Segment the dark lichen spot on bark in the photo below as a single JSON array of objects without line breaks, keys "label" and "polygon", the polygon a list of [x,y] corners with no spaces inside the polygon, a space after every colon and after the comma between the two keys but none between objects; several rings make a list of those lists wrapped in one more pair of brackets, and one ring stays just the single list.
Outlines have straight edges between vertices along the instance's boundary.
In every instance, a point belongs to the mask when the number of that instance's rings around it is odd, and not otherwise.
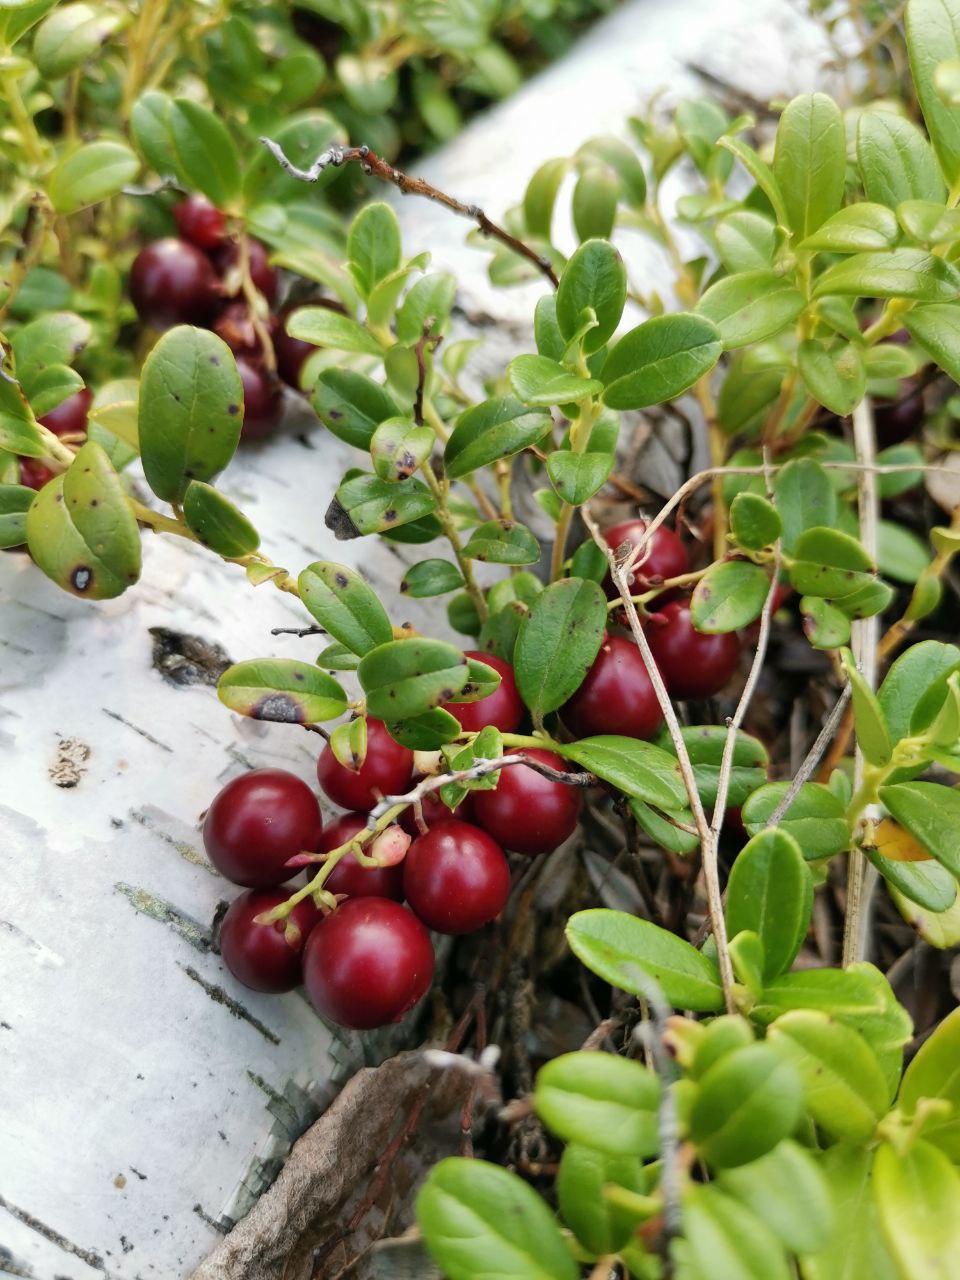
[{"label": "dark lichen spot on bark", "polygon": [[221,675],[233,662],[221,646],[196,636],[161,627],[152,627],[149,632],[153,639],[152,666],[170,683],[181,687],[201,684],[215,687]]},{"label": "dark lichen spot on bark", "polygon": [[286,723],[305,723],[305,715],[303,707],[290,694],[274,692],[266,695],[251,707],[250,715],[255,719]]},{"label": "dark lichen spot on bark", "polygon": [[350,540],[361,536],[361,532],[336,496],[331,502],[325,514],[325,526],[332,531],[337,540]]}]

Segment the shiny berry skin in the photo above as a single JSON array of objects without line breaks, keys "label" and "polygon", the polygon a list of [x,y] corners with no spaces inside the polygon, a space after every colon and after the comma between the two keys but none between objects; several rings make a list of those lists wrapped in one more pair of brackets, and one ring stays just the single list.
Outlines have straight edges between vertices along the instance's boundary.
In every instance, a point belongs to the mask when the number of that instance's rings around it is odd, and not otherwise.
[{"label": "shiny berry skin", "polygon": [[93,398],[92,394],[88,388],[84,387],[68,397],[47,414],[37,421],[58,436],[80,436],[86,432],[88,414]]},{"label": "shiny berry skin", "polygon": [[230,905],[221,923],[220,942],[221,957],[231,974],[245,986],[255,991],[279,994],[293,990],[302,981],[302,953],[308,936],[322,918],[310,898],[296,904],[289,918],[300,931],[300,937],[291,943],[286,937],[286,920],[270,925],[256,924],[255,917],[285,902],[291,896],[287,891],[272,889],[257,889],[244,892]]},{"label": "shiny berry skin", "polygon": [[[421,817],[425,826],[429,829],[441,822],[454,818],[464,821],[469,821],[471,810],[471,796],[469,792],[453,811],[443,802],[438,791],[426,793],[420,803]],[[411,805],[402,812],[398,821],[403,830],[415,838],[422,834],[416,819],[415,807]]]},{"label": "shiny berry skin", "polygon": [[[536,854],[552,851],[571,835],[577,824],[581,808],[581,794],[579,788],[554,781],[521,764],[502,769],[496,790],[478,790],[473,793],[474,821],[503,847],[519,853]],[[566,762],[556,754],[539,748],[524,748],[519,754],[562,771],[569,769]]]},{"label": "shiny berry skin", "polygon": [[380,898],[354,898],[343,903],[310,934],[304,957],[304,981],[308,995],[319,1013],[342,1026],[364,1031],[398,1021],[421,999],[430,986],[434,965],[433,947],[426,929],[409,910],[395,902]]},{"label": "shiny berry skin", "polygon": [[228,345],[235,355],[258,357],[261,353],[261,347],[248,306],[242,301],[234,301],[227,304],[217,317],[212,327],[215,333]]},{"label": "shiny berry skin", "polygon": [[37,459],[29,458],[21,458],[19,461],[20,483],[25,486],[38,491],[46,485],[54,477],[55,472]]},{"label": "shiny berry skin", "polygon": [[741,645],[736,633],[709,635],[696,630],[691,621],[689,608],[685,603],[674,601],[669,603],[647,623],[646,632],[651,650],[671,696],[678,699],[708,698],[718,693],[729,681],[738,667]]},{"label": "shiny berry skin", "polygon": [[467,934],[475,931],[496,917],[506,904],[510,889],[510,869],[502,849],[487,833],[471,824],[452,819],[438,824],[413,842],[402,865],[404,891],[408,904],[418,918],[429,928],[445,934]]},{"label": "shiny berry skin", "polygon": [[[276,271],[268,263],[268,252],[265,246],[258,240],[248,236],[249,267],[251,279],[260,293],[271,303],[275,301],[278,290],[278,277]],[[238,260],[239,252],[236,244],[229,243],[216,256],[216,261],[221,273],[225,274],[235,266]]]},{"label": "shiny berry skin", "polygon": [[257,769],[242,775],[228,783],[214,799],[204,819],[203,840],[210,861],[229,881],[247,887],[262,888],[275,886],[289,880],[296,872],[284,864],[297,853],[316,851],[322,832],[322,819],[317,799],[306,783],[291,773],[276,769]]},{"label": "shiny berry skin", "polygon": [[173,207],[173,214],[180,236],[196,247],[203,250],[212,250],[222,245],[226,234],[226,216],[202,195],[191,195]]},{"label": "shiny berry skin", "polygon": [[157,328],[167,327],[180,323],[202,323],[212,314],[219,296],[218,281],[211,263],[200,250],[185,241],[169,237],[148,244],[135,258],[131,268],[129,285],[131,299],[141,319]]},{"label": "shiny berry skin", "polygon": [[[649,552],[640,565],[635,568],[630,578],[637,595],[646,589],[651,579],[666,580],[689,572],[689,560],[685,546],[676,533],[662,525],[655,530],[649,546]],[[607,530],[602,537],[613,551],[624,543],[634,546],[638,545],[647,528],[647,522],[641,519],[633,519],[619,524]],[[604,585],[608,598],[614,599],[618,594],[608,573]]]},{"label": "shiny berry skin", "polygon": [[517,689],[512,665],[503,659],[491,654],[479,651],[465,650],[465,656],[485,663],[500,674],[501,680],[497,689],[485,698],[469,703],[445,703],[442,707],[456,718],[464,731],[476,732],[489,725],[493,725],[503,732],[514,732],[523,717],[524,707]]},{"label": "shiny berry skin", "polygon": [[[337,864],[324,882],[324,888],[331,893],[348,897],[369,897],[386,898],[399,902],[403,902],[403,863],[387,867],[366,867],[360,864],[353,855],[348,853]],[[343,815],[325,828],[316,852],[329,852],[345,844],[367,826],[367,813],[354,812]],[[313,864],[307,868],[308,881],[313,879],[321,864]]]},{"label": "shiny berry skin", "polygon": [[301,390],[301,375],[303,367],[307,360],[317,349],[314,345],[293,337],[286,332],[286,317],[274,337],[274,345],[278,371],[282,379],[295,390]]},{"label": "shiny berry skin", "polygon": [[604,642],[593,665],[579,688],[561,710],[563,721],[578,738],[602,734],[614,734],[643,739],[650,739],[662,725],[663,716],[641,655],[634,641],[612,634]]},{"label": "shiny berry skin", "polygon": [[875,425],[878,444],[885,447],[901,443],[914,435],[923,423],[925,415],[924,401],[921,393],[908,394],[910,383],[905,381],[900,384],[903,392],[902,398],[892,401],[878,400],[875,404]]},{"label": "shiny berry skin", "polygon": [[351,770],[339,763],[328,744],[321,753],[317,763],[317,773],[320,786],[329,799],[343,808],[354,810],[369,810],[376,804],[382,795],[402,793],[407,789],[413,772],[413,752],[394,741],[381,721],[367,717],[367,752],[360,770]]},{"label": "shiny berry skin", "polygon": [[241,435],[244,440],[259,440],[271,435],[279,423],[282,411],[282,389],[278,380],[261,363],[241,355],[235,360],[243,388],[244,402],[244,414]]}]

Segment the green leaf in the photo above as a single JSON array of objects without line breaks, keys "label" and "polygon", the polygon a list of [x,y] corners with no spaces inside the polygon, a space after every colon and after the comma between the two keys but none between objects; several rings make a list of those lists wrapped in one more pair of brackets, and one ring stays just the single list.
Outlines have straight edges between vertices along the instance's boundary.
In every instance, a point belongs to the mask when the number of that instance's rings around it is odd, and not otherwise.
[{"label": "green leaf", "polygon": [[511,397],[489,399],[468,409],[457,419],[444,451],[445,470],[450,479],[458,479],[496,460],[510,456],[541,440],[551,430],[552,421],[547,411],[530,409]]},{"label": "green leaf", "polygon": [[419,637],[388,641],[366,652],[358,669],[359,680],[366,695],[368,712],[377,718],[390,722],[416,716],[441,704],[453,701],[467,683],[469,674],[468,660],[456,647],[445,642]]},{"label": "green leaf", "polygon": [[[878,699],[888,725],[892,741],[897,741],[929,726],[946,693],[946,679],[955,671],[960,670],[960,647],[931,640],[925,640],[911,646],[893,662],[878,691]],[[929,715],[925,714],[925,705],[928,701],[931,705]]]},{"label": "green leaf", "polygon": [[793,99],[782,113],[777,132],[773,164],[773,171],[784,202],[789,228],[800,241],[806,239],[840,208],[843,200],[846,166],[846,146],[843,119],[839,108],[831,98],[822,93],[800,95]]},{"label": "green leaf", "polygon": [[884,717],[882,708],[875,694],[857,669],[851,651],[847,648],[841,652],[841,661],[851,687],[857,740],[866,759],[872,764],[878,766],[887,764],[890,760],[892,752],[889,730]]},{"label": "green leaf", "polygon": [[807,1254],[824,1247],[833,1229],[834,1215],[828,1184],[813,1155],[793,1140],[787,1138],[759,1159],[734,1169],[725,1169],[718,1175],[717,1184],[720,1189],[752,1211],[792,1253]]},{"label": "green leaf", "polygon": [[798,349],[798,366],[805,385],[811,396],[839,417],[849,416],[862,399],[866,389],[866,374],[863,358],[858,348],[851,343],[842,343],[829,349],[818,340],[808,339],[801,342]]},{"label": "green leaf", "polygon": [[140,169],[140,163],[133,151],[123,143],[102,139],[87,143],[63,156],[58,162],[46,181],[46,188],[51,204],[58,213],[71,214],[102,201],[116,194],[136,177]]},{"label": "green leaf", "polygon": [[20,385],[0,377],[0,449],[24,457],[43,457],[47,455],[49,437],[39,425]]},{"label": "green leaf", "polygon": [[254,719],[285,723],[308,724],[337,718],[346,710],[347,696],[337,681],[311,664],[289,659],[256,659],[238,663],[228,668],[218,681],[218,698],[231,710]]},{"label": "green leaf", "polygon": [[253,525],[233,503],[211,486],[199,481],[189,481],[183,500],[184,521],[203,543],[222,556],[233,557],[245,556],[256,550],[260,543],[259,535]]},{"label": "green leaf", "polygon": [[642,210],[646,201],[647,184],[643,167],[634,150],[619,138],[612,136],[598,136],[582,144],[576,158],[589,164],[602,163],[614,171],[621,180],[623,199],[634,208]]},{"label": "green leaf", "polygon": [[922,244],[933,245],[950,242],[960,238],[960,212],[949,208],[941,202],[922,200],[908,200],[899,205],[896,212],[897,218],[907,235]]},{"label": "green leaf", "polygon": [[31,488],[18,484],[0,484],[0,548],[19,546],[27,542],[26,514],[37,493]]},{"label": "green leaf", "polygon": [[908,119],[888,109],[870,109],[860,115],[857,128],[857,158],[868,200],[882,204],[893,210],[906,199],[944,200],[946,188],[931,146],[920,130]]},{"label": "green leaf", "polygon": [[383,480],[396,481],[409,478],[430,455],[437,437],[430,427],[415,425],[412,419],[397,417],[383,422],[376,428],[370,443],[370,452],[376,474]]},{"label": "green leaf", "polygon": [[562,1055],[548,1062],[537,1074],[534,1093],[534,1105],[539,1116],[559,1138],[614,1155],[652,1156],[658,1149],[657,1112],[661,1086],[656,1075],[638,1062],[606,1053],[577,1052]]},{"label": "green leaf", "polygon": [[514,659],[517,686],[524,703],[539,718],[559,708],[576,691],[597,656],[606,624],[607,613],[605,593],[595,581],[570,578],[553,583],[537,597],[518,634]]},{"label": "green leaf", "polygon": [[383,357],[384,350],[379,340],[356,319],[324,307],[307,307],[298,308],[287,324],[287,331],[291,336],[320,347],[326,347],[341,351],[370,354]]},{"label": "green leaf", "polygon": [[655,844],[680,856],[684,856],[694,852],[700,847],[700,837],[673,824],[678,821],[693,826],[693,815],[689,809],[681,809],[662,812],[635,798],[630,798],[630,809],[638,824],[650,837]]},{"label": "green leaf", "polygon": [[667,1000],[676,1008],[715,1013],[723,1008],[723,993],[716,964],[685,941],[651,923],[618,911],[603,909],[593,909],[575,913],[567,922],[566,935],[572,951],[590,970],[612,985],[631,994],[644,996],[648,978],[658,984]]},{"label": "green leaf", "polygon": [[697,584],[690,602],[690,618],[695,629],[708,634],[719,634],[731,632],[747,625],[760,615],[770,587],[770,580],[764,568],[747,561],[725,561],[714,564]]},{"label": "green leaf", "polygon": [[22,35],[43,18],[46,13],[54,6],[55,0],[8,0],[0,10],[0,43],[11,48]]},{"label": "green leaf", "polygon": [[690,1136],[700,1155],[708,1164],[722,1168],[732,1168],[747,1164],[765,1155],[792,1132],[800,1117],[803,1101],[801,1079],[796,1069],[768,1044],[755,1044],[724,1055],[702,1076],[689,1116]]},{"label": "green leaf", "polygon": [[406,572],[400,584],[400,592],[414,598],[430,598],[464,587],[464,581],[458,569],[451,562],[441,559],[428,559],[412,565]]},{"label": "green leaf", "polygon": [[938,783],[926,782],[905,782],[880,787],[880,800],[900,825],[906,828],[925,849],[955,877],[960,878],[960,792]]},{"label": "green leaf", "polygon": [[429,515],[435,510],[436,500],[428,488],[416,478],[391,483],[368,473],[361,473],[341,482],[326,516],[327,527],[332,528],[339,541],[380,532],[390,533],[399,527]]},{"label": "green leaf", "polygon": [[574,227],[579,240],[585,241],[592,237],[609,237],[613,231],[620,189],[620,183],[615,173],[603,166],[589,166],[577,180],[572,197],[572,215]]},{"label": "green leaf", "polygon": [[851,629],[849,616],[822,598],[803,596],[800,601],[804,633],[813,647],[821,649],[834,649],[850,643]]},{"label": "green leaf", "polygon": [[615,460],[614,454],[597,452],[575,453],[569,450],[557,450],[548,455],[546,467],[550,480],[559,496],[570,505],[580,506],[601,489],[612,471]]},{"label": "green leaf", "polygon": [[396,310],[399,299],[407,282],[414,273],[422,269],[429,260],[429,255],[425,253],[404,263],[373,286],[367,299],[367,308],[366,319],[368,326],[389,326]]},{"label": "green leaf", "polygon": [[852,593],[834,597],[836,605],[851,619],[873,616],[884,612],[893,600],[894,592],[889,585],[874,578],[869,578],[860,582]]},{"label": "green leaf", "polygon": [[725,1195],[714,1185],[699,1186],[691,1185],[684,1200],[683,1211],[684,1238],[674,1243],[673,1254],[690,1264],[677,1269],[677,1274],[697,1280],[788,1280],[791,1274],[782,1248],[765,1222],[736,1200]]},{"label": "green leaf", "polygon": [[796,1010],[779,1017],[768,1029],[767,1041],[797,1067],[804,1082],[807,1108],[818,1126],[834,1139],[865,1143],[871,1138],[889,1103],[886,1081],[874,1054],[864,1039],[849,1027],[816,1010]]},{"label": "green leaf", "polygon": [[240,160],[236,145],[221,118],[199,103],[186,98],[173,101],[167,120],[169,134],[179,173],[190,189],[201,192],[219,208],[230,208],[236,204],[241,190]]},{"label": "green leaf", "polygon": [[537,563],[541,554],[540,545],[533,533],[523,524],[503,519],[494,519],[481,524],[473,531],[464,549],[464,554],[467,558],[490,563],[517,565]]},{"label": "green leaf", "polygon": [[887,520],[879,520],[878,525],[877,563],[879,571],[887,577],[899,582],[916,583],[932,562],[926,543],[911,530]]},{"label": "green leaf", "polygon": [[800,949],[811,919],[813,900],[813,881],[796,840],[784,829],[767,829],[754,836],[736,858],[728,880],[726,912],[728,932],[731,937],[744,930],[756,932],[764,946],[764,977],[768,979],[788,970]]},{"label": "green leaf", "polygon": [[915,308],[904,316],[904,323],[911,335],[930,355],[939,367],[955,379],[960,378],[960,319],[957,306],[948,304],[935,304]]},{"label": "green leaf", "polygon": [[[719,777],[729,731],[725,727],[708,725],[700,726],[681,726],[680,732],[690,759],[698,791],[705,807],[710,809],[716,802]],[[768,758],[765,747],[757,738],[738,730],[735,738],[727,798],[728,807],[741,805],[750,793],[766,781]],[[657,745],[672,755],[676,753],[669,733],[665,728],[656,739]]]},{"label": "green leaf", "polygon": [[395,326],[398,341],[409,344],[417,342],[426,333],[431,336],[442,332],[451,310],[456,296],[456,278],[448,273],[435,273],[426,276],[416,282],[409,291],[397,312]]},{"label": "green leaf", "polygon": [[588,331],[582,341],[583,352],[590,354],[600,349],[614,333],[621,318],[626,298],[627,282],[625,267],[618,251],[606,240],[592,239],[585,241],[574,253],[562,272],[556,298],[556,320],[561,334],[568,343],[582,325],[584,312],[590,308],[596,316],[597,325]]},{"label": "green leaf", "polygon": [[17,375],[30,399],[30,380],[50,365],[71,365],[92,337],[92,327],[89,321],[74,313],[52,311],[28,323],[14,333],[10,342],[15,358]]},{"label": "green leaf", "polygon": [[900,297],[930,303],[955,301],[960,295],[960,273],[952,264],[919,248],[902,248],[884,252],[856,254],[829,267],[814,281],[813,298],[819,298],[830,295],[847,295],[876,298]]},{"label": "green leaf", "polygon": [[144,473],[155,494],[166,501],[180,502],[191,479],[208,481],[226,466],[237,448],[243,417],[243,389],[234,357],[227,344],[210,331],[183,325],[167,331],[149,353],[142,370],[138,406],[138,431]]},{"label": "green leaf", "polygon": [[177,176],[177,163],[170,132],[170,118],[173,100],[165,93],[152,90],[142,94],[134,103],[131,114],[131,131],[137,147],[150,167],[159,175],[172,178]]},{"label": "green leaf", "polygon": [[[886,1142],[881,1144],[876,1154],[873,1176],[873,1194],[882,1234],[904,1280],[951,1280],[960,1251],[960,1218],[956,1212],[960,1199],[960,1172],[941,1150],[920,1139],[903,1151]],[[954,158],[954,165],[960,165],[960,145],[957,141],[958,157]]]},{"label": "green leaf", "polygon": [[770,269],[773,260],[776,244],[776,225],[767,217],[750,209],[738,209],[719,220],[715,228],[715,235],[719,254],[724,268],[731,273]]},{"label": "green leaf", "polygon": [[945,1017],[921,1046],[905,1071],[898,1100],[899,1108],[909,1117],[915,1115],[925,1099],[941,1099],[951,1104],[952,1111],[947,1115],[927,1116],[923,1129],[923,1137],[945,1152],[955,1163],[960,1161],[960,1009],[955,1009]]},{"label": "green leaf", "polygon": [[38,567],[65,591],[91,599],[108,599],[119,595],[139,578],[141,569],[141,545],[139,531],[122,484],[102,447],[89,440],[78,452],[67,471],[51,480],[35,497],[26,515],[26,532],[30,552]]},{"label": "green leaf", "polygon": [[523,209],[526,228],[531,236],[549,241],[554,208],[560,186],[568,170],[569,162],[564,157],[546,161],[536,171],[528,184],[523,201]]},{"label": "green leaf", "polygon": [[704,316],[716,325],[725,351],[761,341],[778,333],[793,321],[803,309],[805,302],[803,295],[789,278],[780,276],[769,270],[743,272],[723,278],[706,290],[697,305],[697,314]]},{"label": "green leaf", "polygon": [[729,512],[732,533],[737,542],[745,548],[757,550],[773,545],[781,534],[782,524],[779,514],[771,502],[762,496],[747,492],[741,492],[734,499]]},{"label": "green leaf", "polygon": [[525,355],[514,358],[508,366],[507,374],[511,389],[524,403],[540,406],[556,405],[595,396],[603,389],[603,384],[596,380],[583,378],[544,356],[536,355]]},{"label": "green leaf", "polygon": [[609,407],[617,409],[635,409],[673,399],[691,386],[717,363],[723,346],[716,325],[703,316],[679,312],[647,320],[623,336],[610,350],[600,375],[605,385],[604,400]]},{"label": "green leaf", "polygon": [[779,224],[785,228],[790,228],[784,199],[773,171],[754,149],[737,137],[728,135],[718,139],[718,145],[729,151],[740,161],[771,205]]},{"label": "green leaf", "polygon": [[611,1203],[604,1195],[604,1187],[613,1184],[638,1194],[646,1193],[648,1184],[642,1161],[636,1157],[611,1154],[594,1150],[590,1146],[571,1144],[564,1150],[556,1180],[556,1190],[561,1216],[587,1251],[596,1255],[615,1253],[631,1239],[636,1223],[634,1214]]},{"label": "green leaf", "polygon": [[791,585],[801,594],[831,598],[842,598],[869,584],[875,568],[867,553],[856,539],[836,529],[827,527],[809,528],[799,536],[794,551],[795,558],[789,572]]},{"label": "green leaf", "polygon": [[562,754],[617,787],[630,797],[670,810],[686,806],[687,796],[676,758],[660,747],[645,741],[618,735],[599,735],[582,739],[575,743],[565,744],[558,748]]},{"label": "green leaf", "polygon": [[399,222],[393,208],[384,202],[375,202],[362,208],[352,220],[347,239],[347,254],[354,279],[362,298],[368,297],[376,284],[396,270],[401,263],[401,240]]},{"label": "green leaf", "polygon": [[941,100],[935,84],[935,71],[939,63],[960,56],[960,17],[950,0],[911,0],[906,9],[906,39],[915,90],[929,135],[947,183],[951,185],[960,177],[960,124],[955,111]]},{"label": "green leaf", "polygon": [[884,1245],[879,1231],[871,1190],[872,1152],[845,1143],[830,1147],[816,1157],[827,1182],[828,1192],[834,1208],[834,1230],[825,1248],[803,1260],[803,1280],[899,1280],[898,1273]]},{"label": "green leaf", "polygon": [[50,365],[21,378],[21,384],[29,400],[34,413],[39,419],[49,413],[65,400],[83,387],[83,379],[73,370],[64,365]]},{"label": "green leaf", "polygon": [[[903,918],[922,940],[938,950],[946,950],[960,944],[960,904],[955,900],[946,910],[932,911],[910,899],[890,883],[889,889],[892,900]],[[928,865],[947,875],[938,864],[932,862],[925,864],[906,864],[911,865]],[[952,884],[956,890],[956,882],[950,878]]]},{"label": "green leaf", "polygon": [[882,203],[859,202],[841,209],[825,221],[814,234],[806,238],[797,248],[802,251],[824,251],[846,253],[854,253],[891,248],[899,238],[899,227],[896,215]]},{"label": "green leaf", "polygon": [[832,525],[836,519],[837,503],[836,493],[827,471],[815,460],[802,458],[788,461],[774,478],[775,504],[782,521],[782,545],[785,552],[792,554],[802,533],[812,527]]},{"label": "green leaf", "polygon": [[388,722],[388,728],[391,736],[402,745],[414,751],[436,751],[459,736],[461,729],[460,723],[452,714],[441,707],[436,707],[422,713],[399,720]]},{"label": "green leaf", "polygon": [[[888,883],[895,894],[899,894],[904,900],[932,913],[942,913],[952,908],[956,902],[958,891],[957,882],[949,872],[934,860],[912,863],[895,861],[882,856],[875,850],[867,848],[865,852],[871,862]],[[898,902],[898,910],[903,911],[903,906]]]},{"label": "green leaf", "polygon": [[[787,367],[781,362],[757,368],[749,350],[732,359],[727,367],[717,402],[718,423],[730,435],[758,424],[760,419],[779,396]],[[766,492],[762,476],[748,477],[728,476],[725,485],[755,486],[758,493]]]},{"label": "green leaf", "polygon": [[359,664],[359,656],[353,653],[345,646],[335,641],[324,648],[317,657],[317,666],[330,670],[355,671]]},{"label": "green leaf", "polygon": [[393,634],[391,623],[376,593],[359,573],[349,567],[329,562],[317,561],[304,569],[297,580],[302,603],[331,636],[353,653],[363,656],[371,650],[392,640]]},{"label": "green leaf", "polygon": [[[787,832],[795,839],[805,859],[812,862],[830,856],[848,847],[849,831],[843,803],[824,784],[804,783],[779,824],[779,829]],[[784,781],[765,785],[754,792],[743,805],[742,818],[744,825],[751,836],[756,835],[765,828],[767,822],[788,790],[789,784]]]},{"label": "green leaf", "polygon": [[335,368],[322,371],[315,385],[312,398],[313,407],[324,424],[338,439],[363,450],[368,451],[376,428],[383,422],[398,415],[398,406],[386,389],[363,374],[352,370]]},{"label": "green leaf", "polygon": [[548,1206],[532,1188],[513,1172],[481,1160],[448,1157],[433,1168],[416,1198],[416,1216],[426,1247],[450,1280],[576,1280],[579,1272]]}]

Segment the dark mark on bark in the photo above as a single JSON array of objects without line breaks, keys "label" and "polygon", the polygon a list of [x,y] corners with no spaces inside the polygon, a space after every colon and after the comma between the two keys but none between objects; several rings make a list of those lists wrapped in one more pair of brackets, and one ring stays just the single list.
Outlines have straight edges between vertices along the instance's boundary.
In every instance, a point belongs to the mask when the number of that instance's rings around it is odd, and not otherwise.
[{"label": "dark mark on bark", "polygon": [[203,1209],[201,1205],[198,1203],[193,1206],[193,1212],[209,1227],[221,1235],[226,1235],[230,1228],[209,1216]]},{"label": "dark mark on bark", "polygon": [[157,626],[148,630],[153,639],[152,665],[168,683],[181,687],[199,684],[215,687],[224,671],[232,664],[232,660],[220,645],[197,636]]},{"label": "dark mark on bark", "polygon": [[338,541],[355,539],[361,535],[360,531],[338,499],[334,497],[325,514],[325,526],[331,530]]},{"label": "dark mark on bark", "polygon": [[192,966],[180,966],[186,975],[206,992],[214,1002],[223,1005],[235,1018],[245,1021],[255,1028],[267,1041],[278,1046],[282,1042],[274,1033],[237,1001],[230,996],[221,987],[206,981]]},{"label": "dark mark on bark", "polygon": [[118,713],[106,708],[101,708],[104,714],[127,727],[154,745],[172,754],[174,750],[169,745],[156,738],[147,731],[127,720]]},{"label": "dark mark on bark", "polygon": [[92,1250],[76,1245],[61,1233],[50,1227],[26,1211],[13,1204],[0,1195],[0,1205],[16,1219],[64,1251],[79,1258],[92,1267],[103,1271],[105,1266],[103,1258]]},{"label": "dark mark on bark", "polygon": [[116,882],[114,888],[124,896],[139,913],[169,927],[191,946],[202,954],[211,951],[211,936],[208,930],[169,902],[155,895],[124,882]]}]

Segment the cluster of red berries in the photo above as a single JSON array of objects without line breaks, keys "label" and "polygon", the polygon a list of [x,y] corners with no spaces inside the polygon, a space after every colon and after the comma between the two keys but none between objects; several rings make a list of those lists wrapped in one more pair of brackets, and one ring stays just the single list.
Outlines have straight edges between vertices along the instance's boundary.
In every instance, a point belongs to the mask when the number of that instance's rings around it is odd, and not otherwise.
[{"label": "cluster of red berries", "polygon": [[[347,768],[326,745],[317,762],[318,781],[327,798],[347,811],[324,829],[317,799],[303,781],[281,770],[254,770],[228,784],[214,800],[204,820],[203,837],[209,859],[225,877],[248,890],[230,905],[221,925],[220,948],[225,965],[238,980],[257,991],[288,992],[302,981],[317,1011],[340,1025],[364,1030],[399,1020],[428,990],[435,960],[428,930],[455,935],[472,933],[497,917],[507,902],[512,878],[504,850],[538,855],[556,848],[575,830],[581,806],[580,792],[521,764],[502,771],[497,789],[474,791],[452,812],[434,791],[403,813],[399,825],[411,840],[400,861],[369,867],[348,852],[338,860],[323,884],[339,901],[335,910],[323,915],[308,898],[296,906],[286,920],[264,925],[257,920],[291,896],[280,886],[296,874],[287,863],[302,853],[325,854],[342,847],[368,827],[369,813],[384,797],[407,792],[414,782],[414,753],[394,740],[380,721],[368,718],[366,754],[359,769]],[[493,724],[506,733],[516,730],[524,713],[510,664],[491,655],[475,653],[501,674],[501,686],[484,700],[448,706],[468,732]],[[564,760],[547,750],[527,749],[524,756],[562,771]]]},{"label": "cluster of red berries", "polygon": [[[71,395],[54,409],[37,421],[61,438],[68,438],[71,444],[82,444],[86,436],[88,416],[93,397],[88,388],[84,387]],[[38,490],[53,478],[54,472],[39,459],[31,458],[19,458],[20,484]]]},{"label": "cluster of red berries", "polygon": [[[137,255],[130,270],[130,296],[141,319],[157,329],[183,323],[212,328],[234,352],[244,391],[244,439],[260,439],[272,433],[281,415],[282,381],[299,391],[302,365],[315,348],[286,334],[284,314],[272,313],[263,320],[275,353],[276,371],[268,367],[248,303],[240,295],[236,272],[241,248],[229,232],[225,215],[201,195],[191,195],[172,208],[180,235],[150,242]],[[277,272],[269,265],[266,247],[253,237],[245,238],[251,280],[268,304],[275,305],[279,290]]]}]

